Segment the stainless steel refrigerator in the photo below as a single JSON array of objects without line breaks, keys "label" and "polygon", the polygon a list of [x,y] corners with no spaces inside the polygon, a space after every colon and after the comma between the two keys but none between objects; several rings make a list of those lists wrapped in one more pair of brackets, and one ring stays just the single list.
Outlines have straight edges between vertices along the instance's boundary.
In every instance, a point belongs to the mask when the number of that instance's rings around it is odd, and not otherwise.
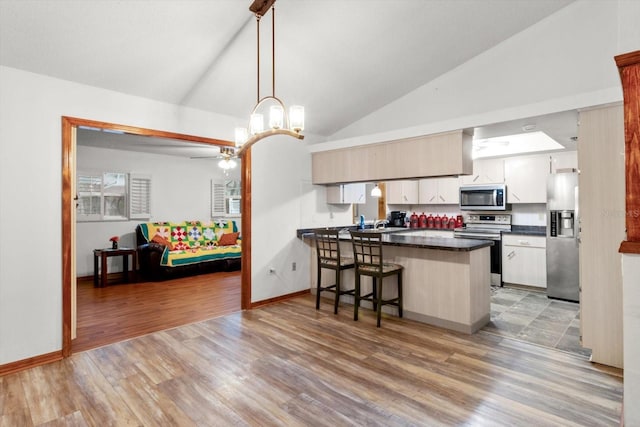
[{"label": "stainless steel refrigerator", "polygon": [[579,298],[579,242],[578,237],[579,229],[578,206],[578,173],[571,170],[550,175],[547,182],[547,231],[546,250],[547,272],[547,297],[578,302]]}]

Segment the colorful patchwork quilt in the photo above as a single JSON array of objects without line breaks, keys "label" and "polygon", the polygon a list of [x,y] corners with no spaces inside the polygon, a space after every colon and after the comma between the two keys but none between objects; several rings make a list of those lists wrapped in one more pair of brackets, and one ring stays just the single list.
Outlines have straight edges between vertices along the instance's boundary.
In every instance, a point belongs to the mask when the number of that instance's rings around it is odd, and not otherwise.
[{"label": "colorful patchwork quilt", "polygon": [[205,261],[241,258],[241,240],[238,234],[234,245],[218,245],[223,235],[228,234],[239,233],[234,220],[222,220],[214,222],[188,221],[176,223],[172,222],[153,222],[140,224],[141,231],[147,241],[163,242],[165,247],[160,264],[169,267],[193,264]]}]

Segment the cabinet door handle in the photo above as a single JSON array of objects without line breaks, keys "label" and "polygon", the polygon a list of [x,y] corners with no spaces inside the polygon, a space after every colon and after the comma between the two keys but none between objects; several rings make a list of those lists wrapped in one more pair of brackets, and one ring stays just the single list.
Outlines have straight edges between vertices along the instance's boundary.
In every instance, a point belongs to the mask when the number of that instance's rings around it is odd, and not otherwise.
[{"label": "cabinet door handle", "polygon": [[440,194],[439,197],[441,201],[445,201],[445,200]]},{"label": "cabinet door handle", "polygon": [[512,196],[519,201],[520,200],[522,200],[514,193],[512,193]]},{"label": "cabinet door handle", "polygon": [[511,251],[507,256],[508,259],[512,259],[515,255],[515,251]]},{"label": "cabinet door handle", "polygon": [[520,245],[524,245],[526,246],[530,245],[530,242],[528,241],[523,240],[519,240],[518,242]]},{"label": "cabinet door handle", "polygon": [[472,182],[475,182],[478,178],[479,180],[479,175],[476,175],[473,180]]},{"label": "cabinet door handle", "polygon": [[436,196],[432,196],[429,200],[430,202],[434,200]]}]

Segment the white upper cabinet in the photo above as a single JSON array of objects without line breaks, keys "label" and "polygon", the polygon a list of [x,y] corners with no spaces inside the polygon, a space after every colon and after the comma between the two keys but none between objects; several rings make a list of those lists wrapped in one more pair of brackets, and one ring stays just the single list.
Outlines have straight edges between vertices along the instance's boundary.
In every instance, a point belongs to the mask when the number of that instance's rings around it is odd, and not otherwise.
[{"label": "white upper cabinet", "polygon": [[448,177],[444,178],[432,178],[419,180],[419,191],[418,204],[459,204],[459,186],[460,180],[456,177]]},{"label": "white upper cabinet", "polygon": [[513,204],[524,203],[546,203],[546,191],[547,179],[549,175],[550,163],[550,158],[548,154],[543,155],[510,157],[504,160],[505,180],[507,188],[507,203]]},{"label": "white upper cabinet", "polygon": [[401,180],[399,181],[389,181],[385,183],[386,191],[386,204],[418,204],[418,181],[410,180]]},{"label": "white upper cabinet", "polygon": [[355,183],[353,184],[333,185],[326,188],[327,203],[334,204],[361,204],[366,203],[366,183]]},{"label": "white upper cabinet", "polygon": [[504,165],[504,159],[500,158],[501,159],[476,159],[473,163],[473,174],[461,176],[461,184],[465,185],[472,184],[488,184],[503,183],[505,178]]},{"label": "white upper cabinet", "polygon": [[565,169],[578,169],[578,160],[577,151],[561,151],[563,152],[551,153],[551,169],[552,173],[556,173],[558,170]]}]

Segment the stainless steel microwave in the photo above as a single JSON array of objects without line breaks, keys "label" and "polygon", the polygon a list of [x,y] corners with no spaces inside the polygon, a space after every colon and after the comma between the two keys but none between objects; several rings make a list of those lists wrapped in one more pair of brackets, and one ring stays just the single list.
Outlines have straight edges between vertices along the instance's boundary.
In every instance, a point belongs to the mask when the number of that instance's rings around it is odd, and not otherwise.
[{"label": "stainless steel microwave", "polygon": [[480,185],[464,186],[460,187],[460,210],[473,210],[484,211],[488,210],[495,211],[499,211],[510,210],[510,206],[506,202],[506,185],[502,184],[492,184],[488,185]]}]

